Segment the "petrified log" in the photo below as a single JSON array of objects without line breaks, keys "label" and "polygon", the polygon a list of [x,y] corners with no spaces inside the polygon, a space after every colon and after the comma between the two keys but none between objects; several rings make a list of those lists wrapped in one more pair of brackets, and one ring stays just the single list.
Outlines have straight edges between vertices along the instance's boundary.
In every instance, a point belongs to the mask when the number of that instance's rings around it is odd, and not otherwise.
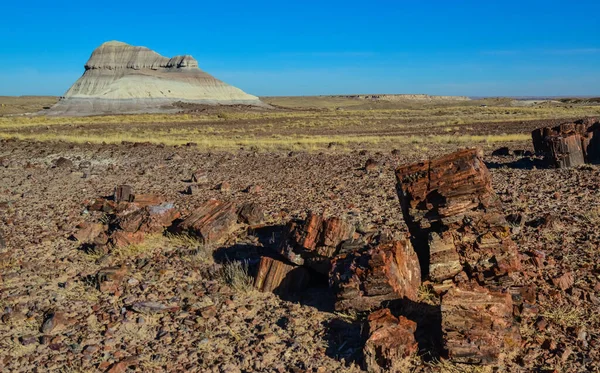
[{"label": "petrified log", "polygon": [[145,237],[145,233],[141,231],[135,232],[129,232],[117,230],[112,233],[109,240],[109,245],[115,247],[123,247],[140,244],[144,241]]},{"label": "petrified log", "polygon": [[409,320],[403,316],[397,317],[393,316],[390,310],[386,308],[371,313],[368,317],[368,338],[363,349],[365,369],[369,372],[377,373],[382,372],[400,372],[406,367],[401,360],[414,354],[418,351],[418,345],[415,339],[414,334],[417,328],[417,324],[413,321]]},{"label": "petrified log", "polygon": [[115,202],[119,203],[120,202],[129,202],[132,200],[133,196],[133,189],[131,186],[127,185],[120,185],[115,188],[114,194],[114,198]]},{"label": "petrified log", "polygon": [[336,217],[325,218],[324,216],[309,212],[307,218],[302,222],[289,222],[287,230],[287,237],[283,242],[280,252],[285,257],[291,262],[298,265],[306,265],[319,272],[324,274],[328,273],[331,267],[331,258],[338,254],[340,246],[343,242],[352,238],[354,231],[354,226],[342,218]]},{"label": "petrified log", "polygon": [[416,255],[409,240],[394,241],[361,251],[341,255],[335,258],[330,276],[330,285],[336,293],[336,310],[344,310],[353,309],[359,311],[366,311],[378,308],[386,301],[398,299],[405,297],[412,300],[416,300],[421,278],[420,266]]},{"label": "petrified log", "polygon": [[263,292],[272,292],[281,295],[286,295],[292,292],[304,290],[308,284],[309,280],[309,274],[306,269],[298,266],[288,264],[269,257],[261,257],[257,273],[254,284],[255,288]]},{"label": "petrified log", "polygon": [[578,134],[573,134],[567,137],[559,136],[551,136],[546,139],[550,147],[550,152],[549,154],[554,164],[558,168],[566,168],[573,167],[585,164],[583,145],[583,137]]},{"label": "petrified log", "polygon": [[224,239],[235,228],[237,221],[236,206],[231,202],[222,202],[217,200],[211,199],[200,206],[195,210],[184,220],[178,226],[179,232],[187,232],[201,239],[204,244],[216,243]]},{"label": "petrified log", "polygon": [[548,163],[560,168],[572,167],[586,163],[600,163],[600,122],[595,118],[587,118],[572,122],[564,123],[554,127],[543,127],[532,131],[532,139],[534,147],[536,153],[544,156]]},{"label": "petrified log", "polygon": [[161,196],[150,194],[136,194],[131,197],[131,201],[136,205],[139,207],[142,207],[158,205],[164,202],[164,200]]},{"label": "petrified log", "polygon": [[175,208],[173,203],[162,203],[158,205],[149,206],[136,210],[119,218],[117,222],[119,226],[123,231],[130,232],[158,233],[163,231],[167,227],[171,225],[173,221],[180,217],[180,213]]},{"label": "petrified log", "polygon": [[442,298],[441,308],[442,318],[442,328],[444,339],[444,344],[452,361],[462,363],[492,363],[497,360],[501,352],[505,352],[520,345],[520,335],[513,318],[513,305],[510,293],[494,292],[474,284],[467,284],[462,287],[452,287]]},{"label": "petrified log", "polygon": [[404,217],[410,231],[414,238],[415,248],[419,256],[422,270],[434,281],[441,281],[451,278],[460,272],[459,264],[472,276],[477,276],[480,281],[520,269],[516,247],[510,238],[510,229],[501,211],[499,201],[491,186],[490,174],[482,159],[479,151],[475,149],[465,149],[434,159],[397,168],[396,173],[398,193]]}]

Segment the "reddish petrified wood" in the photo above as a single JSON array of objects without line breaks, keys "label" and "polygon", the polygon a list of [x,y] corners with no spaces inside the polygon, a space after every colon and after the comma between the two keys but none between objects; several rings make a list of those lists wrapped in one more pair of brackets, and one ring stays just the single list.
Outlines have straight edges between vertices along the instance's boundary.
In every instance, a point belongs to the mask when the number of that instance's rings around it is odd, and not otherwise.
[{"label": "reddish petrified wood", "polygon": [[187,232],[200,238],[206,244],[216,243],[226,238],[227,235],[232,232],[236,225],[238,217],[236,211],[236,205],[230,202],[223,202],[212,199],[203,204],[194,211],[184,220],[178,226],[178,230],[182,232]]},{"label": "reddish petrified wood", "polygon": [[297,291],[304,290],[308,284],[309,276],[307,270],[301,267],[287,264],[269,257],[262,257],[258,269],[254,285],[257,290],[264,292],[272,292],[277,294],[284,295]]},{"label": "reddish petrified wood", "polygon": [[335,258],[330,276],[330,284],[336,293],[336,310],[345,310],[352,309],[360,311],[372,310],[380,307],[382,302],[405,297],[412,300],[416,300],[421,278],[420,266],[416,255],[409,240],[402,240],[385,243],[369,249],[339,256]]},{"label": "reddish petrified wood", "polygon": [[287,237],[283,242],[280,252],[285,257],[291,262],[298,265],[306,265],[319,272],[324,274],[328,273],[331,267],[331,258],[338,254],[341,243],[352,238],[354,231],[354,226],[344,219],[337,217],[324,218],[326,217],[310,212],[307,217],[303,222],[289,222]]},{"label": "reddish petrified wood", "polygon": [[162,203],[158,205],[149,206],[136,210],[119,218],[117,222],[121,230],[128,232],[136,232],[140,231],[146,233],[159,233],[172,224],[174,220],[178,219],[180,215],[179,211],[175,209],[173,203]]},{"label": "reddish petrified wood", "polygon": [[369,372],[377,373],[382,372],[399,372],[407,366],[403,364],[403,359],[412,355],[418,351],[418,345],[415,339],[414,334],[417,328],[417,324],[413,321],[409,320],[402,316],[398,317],[393,316],[390,310],[386,308],[371,313],[368,317],[368,338],[363,349],[365,369]]},{"label": "reddish petrified wood", "polygon": [[474,284],[466,284],[460,287],[452,287],[442,298],[441,308],[442,318],[442,327],[445,347],[451,360],[460,363],[494,363],[502,352],[506,353],[520,345],[520,335],[513,318],[513,302],[509,293],[494,292]]},{"label": "reddish petrified wood", "polygon": [[113,232],[110,236],[109,242],[109,246],[116,247],[124,247],[132,245],[140,244],[144,241],[145,237],[145,233],[141,231],[135,232],[129,232],[117,230]]},{"label": "reddish petrified wood", "polygon": [[[83,244],[95,243],[106,229],[107,227],[100,223],[91,223],[85,222],[77,225],[77,232],[73,234],[73,237],[79,242]],[[105,238],[103,244],[106,243]],[[102,238],[98,241],[103,241]]]},{"label": "reddish petrified wood", "polygon": [[418,252],[422,268],[433,281],[441,281],[451,278],[462,270],[459,265],[473,277],[477,277],[480,281],[512,272],[520,268],[516,247],[510,238],[510,229],[501,211],[499,201],[491,186],[490,174],[482,159],[479,151],[475,149],[465,149],[434,159],[397,168],[396,173],[398,193],[404,217],[415,242],[415,248]]},{"label": "reddish petrified wood", "polygon": [[564,123],[554,127],[543,127],[532,131],[532,139],[534,147],[536,153],[543,155],[549,163],[559,168],[573,167],[586,163],[600,163],[600,122],[595,118],[587,118],[572,122]]}]

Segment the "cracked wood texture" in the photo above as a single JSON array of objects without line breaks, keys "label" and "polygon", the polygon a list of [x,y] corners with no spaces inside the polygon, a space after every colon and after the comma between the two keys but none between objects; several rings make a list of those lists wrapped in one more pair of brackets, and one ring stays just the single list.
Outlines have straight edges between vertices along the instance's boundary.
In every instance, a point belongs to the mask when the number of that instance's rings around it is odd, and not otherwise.
[{"label": "cracked wood texture", "polygon": [[520,345],[520,334],[513,318],[513,304],[510,293],[494,292],[474,284],[465,284],[458,287],[452,287],[442,298],[441,307],[444,342],[449,357],[453,362],[466,363],[487,364],[496,362],[500,355]]},{"label": "cracked wood texture", "polygon": [[211,199],[200,206],[194,211],[178,225],[179,232],[187,232],[201,239],[204,244],[208,244],[217,243],[223,240],[235,229],[238,218],[235,204],[231,202],[222,202],[217,200]]},{"label": "cracked wood texture", "polygon": [[419,262],[410,242],[408,239],[400,241],[394,241],[361,251],[357,251],[353,253],[341,255],[335,258],[330,277],[330,284],[336,293],[335,309],[340,311],[352,309],[359,311],[367,311],[379,308],[386,301],[400,299],[405,297],[411,300],[416,300],[419,287],[421,283],[421,275]]},{"label": "cracked wood texture", "polygon": [[459,265],[471,276],[482,282],[519,270],[520,266],[515,245],[511,240],[509,226],[502,213],[499,201],[492,188],[490,175],[478,149],[464,149],[441,157],[396,168],[397,190],[404,217],[412,236],[422,269],[431,280],[439,282],[451,278],[461,271]]},{"label": "cracked wood texture", "polygon": [[254,284],[255,288],[263,292],[272,292],[281,295],[286,295],[292,292],[304,290],[308,284],[309,280],[309,275],[306,269],[301,267],[288,264],[269,257],[262,257],[259,264],[257,273]]}]

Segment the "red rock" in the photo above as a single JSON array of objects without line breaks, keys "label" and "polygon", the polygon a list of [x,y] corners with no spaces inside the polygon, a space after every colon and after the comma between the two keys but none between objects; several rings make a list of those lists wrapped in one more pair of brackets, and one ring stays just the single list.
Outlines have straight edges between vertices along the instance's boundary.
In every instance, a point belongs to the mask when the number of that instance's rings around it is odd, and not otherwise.
[{"label": "red rock", "polygon": [[491,186],[491,177],[479,151],[475,149],[465,149],[441,157],[410,165],[398,167],[396,171],[397,189],[404,217],[415,243],[423,269],[431,279],[438,282],[451,278],[459,272],[459,264],[466,267],[468,273],[480,281],[487,281],[487,276],[501,276],[521,269],[516,246],[510,237],[510,228],[501,209],[500,202]]},{"label": "red rock", "polygon": [[203,204],[195,210],[183,221],[178,226],[179,232],[187,232],[200,238],[205,244],[216,243],[226,238],[228,234],[234,230],[238,219],[236,206],[230,202],[223,202],[212,199]]},{"label": "red rock", "polygon": [[306,265],[320,273],[327,274],[331,267],[331,258],[338,254],[341,243],[353,238],[354,226],[342,218],[336,217],[325,218],[310,211],[307,217],[303,222],[291,222],[288,226],[287,238],[283,242],[279,252],[291,262],[298,265]]},{"label": "red rock", "polygon": [[90,243],[94,241],[99,235],[105,231],[105,225],[98,223],[90,223],[84,222],[77,226],[78,230],[73,236],[81,243]]},{"label": "red rock", "polygon": [[196,172],[192,173],[191,180],[192,182],[199,183],[207,183],[208,181],[208,173],[204,170],[197,170]]},{"label": "red rock", "polygon": [[121,266],[103,268],[98,271],[96,275],[96,280],[98,288],[101,292],[108,293],[118,293],[120,289],[124,277],[127,272],[127,268],[123,265]]},{"label": "red rock", "polygon": [[520,345],[520,335],[513,318],[513,303],[509,293],[494,292],[474,284],[466,284],[459,287],[452,287],[442,298],[441,308],[442,316],[442,328],[444,339],[444,345],[452,362],[482,364],[494,363],[502,353],[506,353]]},{"label": "red rock", "polygon": [[552,279],[553,284],[558,287],[562,290],[564,291],[572,287],[575,281],[574,276],[572,272],[568,272],[558,277]]},{"label": "red rock", "polygon": [[119,218],[118,220],[118,224],[121,229],[127,232],[133,232],[156,233],[162,232],[165,228],[171,225],[173,221],[180,217],[180,213],[175,208],[173,203],[160,203],[162,204],[149,206],[136,210]]},{"label": "red rock", "polygon": [[110,237],[109,242],[111,246],[118,247],[124,247],[132,245],[141,244],[144,240],[145,236],[144,232],[139,231],[135,232],[115,231]]},{"label": "red rock", "polygon": [[307,270],[301,267],[290,265],[280,261],[267,257],[262,257],[259,264],[257,273],[254,284],[255,288],[263,292],[272,292],[277,294],[284,295],[297,291],[304,290],[308,284],[309,276]]},{"label": "red rock", "polygon": [[163,198],[157,195],[147,194],[136,194],[132,196],[132,202],[139,207],[154,206],[162,204],[165,200]]},{"label": "red rock", "polygon": [[395,241],[379,245],[369,249],[339,256],[335,258],[330,277],[330,284],[336,293],[336,310],[345,310],[352,309],[360,311],[366,311],[379,308],[384,301],[405,298],[417,300],[418,289],[421,283],[421,274],[418,259],[408,239],[401,241]]},{"label": "red rock", "polygon": [[414,334],[417,328],[416,323],[401,316],[398,318],[392,315],[390,310],[386,308],[372,313],[368,317],[368,337],[363,350],[365,367],[367,371],[375,373],[384,372],[400,372],[402,368],[406,368],[406,365],[402,363],[403,359],[415,354],[418,350],[418,345],[415,339]]}]

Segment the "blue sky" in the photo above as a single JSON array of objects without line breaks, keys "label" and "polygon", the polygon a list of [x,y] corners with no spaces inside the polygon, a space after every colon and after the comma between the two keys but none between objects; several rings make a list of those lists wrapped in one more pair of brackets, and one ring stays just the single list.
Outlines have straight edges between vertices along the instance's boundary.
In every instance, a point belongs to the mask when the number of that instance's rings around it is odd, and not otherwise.
[{"label": "blue sky", "polygon": [[164,55],[191,54],[198,60],[201,68],[221,79],[255,95],[299,95],[373,93],[419,93],[482,96],[575,95],[600,95],[600,1],[583,0],[575,1],[532,0],[474,1],[467,0],[325,1],[306,0],[301,2],[271,1],[134,1],[8,1],[0,6],[0,95],[62,95],[83,72],[83,66],[93,49],[108,40],[120,40],[130,44],[146,46]]}]

